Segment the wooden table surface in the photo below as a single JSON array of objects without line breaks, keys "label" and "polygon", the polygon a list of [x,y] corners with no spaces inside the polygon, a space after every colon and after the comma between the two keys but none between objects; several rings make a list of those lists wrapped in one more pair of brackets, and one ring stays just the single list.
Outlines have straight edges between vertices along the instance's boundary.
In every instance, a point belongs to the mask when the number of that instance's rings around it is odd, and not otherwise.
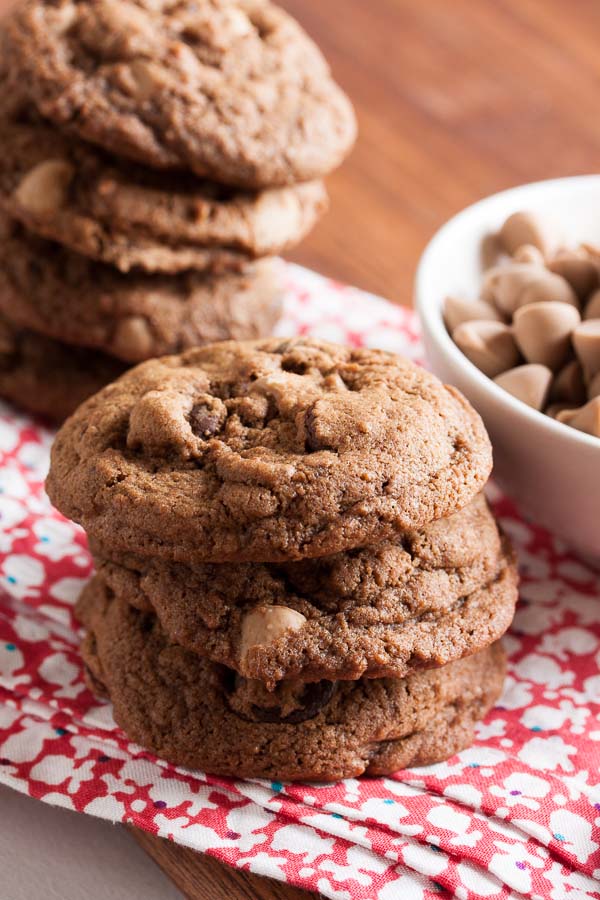
[{"label": "wooden table surface", "polygon": [[[330,275],[371,290],[404,304],[410,303],[415,265],[427,240],[445,219],[475,199],[521,182],[595,171],[600,160],[600,4],[595,0],[431,0],[281,0],[322,46],[339,81],[353,98],[358,114],[361,135],[351,158],[329,181],[332,210],[292,258]],[[298,900],[307,894],[248,874],[231,871],[212,860],[136,831],[138,840],[187,896],[196,900]]]}]

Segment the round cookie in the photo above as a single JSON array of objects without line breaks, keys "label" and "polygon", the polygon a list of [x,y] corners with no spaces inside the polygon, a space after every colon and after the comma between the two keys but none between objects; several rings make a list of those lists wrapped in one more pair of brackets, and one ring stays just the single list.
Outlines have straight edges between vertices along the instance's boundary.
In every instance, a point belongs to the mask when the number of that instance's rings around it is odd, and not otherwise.
[{"label": "round cookie", "polygon": [[152,272],[176,273],[189,269],[222,271],[242,268],[249,260],[278,253],[302,240],[326,208],[327,197],[321,181],[249,193],[203,181],[187,173],[156,172],[132,163],[118,162],[90,146],[69,139],[43,124],[2,121],[2,155],[0,159],[0,207],[32,231],[93,259],[104,261],[125,272],[137,267]]},{"label": "round cookie", "polygon": [[271,333],[281,313],[283,296],[281,274],[277,261],[264,260],[247,265],[243,271],[212,275],[190,272],[174,275],[122,274],[103,264],[94,262],[47,241],[25,234],[20,226],[7,222],[0,214],[0,311],[20,326],[75,345],[96,348],[130,363],[220,340],[257,338]]},{"label": "round cookie", "polygon": [[465,506],[482,488],[491,470],[491,447],[480,417],[460,394],[408,360],[380,350],[350,348],[306,338],[274,339],[252,342],[226,342],[141,364],[87,403],[59,433],[54,444],[47,489],[54,504],[106,546],[184,562],[283,561],[323,555],[377,542],[402,530],[420,527]]},{"label": "round cookie", "polygon": [[112,152],[157,167],[186,168],[222,183],[259,188],[317,179],[339,165],[355,140],[356,126],[351,104],[333,81],[320,51],[288,13],[263,0],[70,0],[24,0],[5,25],[7,33],[7,64],[13,77],[17,76],[40,112],[55,123]]},{"label": "round cookie", "polygon": [[86,399],[119,376],[125,369],[124,364],[102,353],[69,346],[24,329],[12,325],[4,316],[0,316],[0,397],[10,401],[28,412],[44,416],[55,422],[61,422],[74,411]]},{"label": "round cookie", "polygon": [[329,781],[366,774],[383,775],[411,766],[426,765],[445,759],[472,743],[474,723],[485,716],[501,692],[506,663],[499,643],[473,656],[438,669],[420,670],[406,678],[332,682],[324,681],[310,685],[288,682],[272,694],[257,682],[236,677],[233,672],[168,642],[156,617],[138,611],[125,602],[111,598],[97,578],[84,590],[84,616],[90,632],[81,647],[91,689],[112,699],[115,719],[130,739],[172,763],[224,776],[273,778],[278,780]]},{"label": "round cookie", "polygon": [[507,539],[503,539],[482,494],[466,508],[452,516],[378,546],[295,563],[277,564],[180,565],[123,554],[118,563],[101,558],[104,553],[92,544],[99,576],[113,593],[143,611],[155,611],[169,640],[273,688],[282,678],[308,682],[345,679],[402,677],[423,666],[439,666],[484,649],[503,635],[512,620],[517,599],[517,573],[515,559]]}]

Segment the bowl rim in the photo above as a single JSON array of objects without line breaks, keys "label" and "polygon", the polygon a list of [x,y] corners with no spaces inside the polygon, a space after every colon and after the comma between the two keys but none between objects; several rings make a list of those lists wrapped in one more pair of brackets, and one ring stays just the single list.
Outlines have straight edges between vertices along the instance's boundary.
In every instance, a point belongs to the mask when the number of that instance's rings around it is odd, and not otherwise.
[{"label": "bowl rim", "polygon": [[489,195],[464,208],[450,218],[436,231],[427,244],[418,262],[414,283],[414,297],[415,307],[423,327],[459,367],[463,366],[470,378],[476,381],[492,400],[504,404],[511,411],[532,424],[546,428],[558,438],[565,439],[600,452],[600,438],[572,428],[529,406],[509,393],[484,374],[465,356],[452,339],[446,327],[443,316],[443,298],[436,304],[427,303],[425,296],[425,278],[433,258],[439,246],[443,244],[454,227],[465,219],[476,217],[478,211],[495,201],[524,193],[540,193],[549,187],[565,189],[576,186],[582,187],[592,182],[600,188],[600,174],[589,174],[543,180],[521,184]]}]

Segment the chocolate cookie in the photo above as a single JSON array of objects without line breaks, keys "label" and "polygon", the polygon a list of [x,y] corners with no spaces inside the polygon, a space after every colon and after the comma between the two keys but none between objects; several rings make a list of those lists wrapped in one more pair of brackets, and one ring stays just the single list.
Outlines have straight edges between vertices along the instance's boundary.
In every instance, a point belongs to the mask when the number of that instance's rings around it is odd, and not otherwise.
[{"label": "chocolate cookie", "polygon": [[374,543],[398,532],[423,526],[464,506],[482,489],[491,469],[491,446],[480,418],[459,392],[407,360],[380,350],[348,348],[309,338],[217,344],[141,364],[84,406],[56,437],[47,488],[52,500],[63,513],[81,523],[92,537],[116,549],[187,562],[278,561],[317,556]]},{"label": "chocolate cookie", "polygon": [[90,146],[67,138],[42,124],[1,122],[3,152],[0,158],[0,207],[32,231],[91,258],[104,261],[126,272],[135,267],[149,271],[174,273],[188,269],[221,271],[242,268],[250,259],[279,253],[302,239],[326,208],[326,192],[320,181],[251,194],[202,180],[184,173],[155,172],[132,163],[120,163]]},{"label": "chocolate cookie", "polygon": [[20,326],[75,345],[94,347],[131,363],[219,340],[257,338],[271,333],[280,315],[283,297],[281,272],[276,261],[266,260],[247,265],[242,272],[217,275],[188,272],[174,276],[137,273],[122,274],[103,264],[94,262],[43,239],[24,234],[21,226],[9,222],[0,215],[0,311]]},{"label": "chocolate cookie", "polygon": [[283,678],[307,682],[375,677],[402,677],[420,667],[442,665],[483,649],[501,637],[512,621],[517,595],[516,563],[508,541],[502,539],[483,495],[455,515],[374,547],[288,564],[239,564],[183,566],[124,554],[117,563],[103,558],[105,551],[92,545],[99,575],[114,594],[144,611],[155,611],[169,640],[272,687]]},{"label": "chocolate cookie", "polygon": [[10,70],[20,78],[34,104],[49,120],[115,153],[158,167],[183,167],[220,182],[254,188],[288,184],[318,178],[338,166],[355,139],[355,119],[349,101],[333,81],[321,53],[296,22],[283,11],[265,0],[59,0],[24,0],[7,23],[7,60]]},{"label": "chocolate cookie", "polygon": [[29,412],[45,416],[55,422],[61,422],[77,408],[79,404],[120,375],[125,369],[124,364],[102,353],[69,346],[13,325],[4,317],[0,315],[0,396]]},{"label": "chocolate cookie", "polygon": [[309,685],[288,681],[271,694],[259,682],[249,681],[168,641],[156,617],[136,610],[124,601],[112,598],[97,578],[88,585],[81,608],[89,631],[82,647],[90,688],[112,699],[116,721],[133,741],[175,764],[226,776],[275,778],[279,780],[330,781],[367,774],[384,775],[409,766],[430,764],[445,759],[472,743],[474,723],[485,715],[501,693],[505,664],[503,650],[496,644],[479,654],[438,669],[420,670],[406,678],[336,682],[323,681]]}]

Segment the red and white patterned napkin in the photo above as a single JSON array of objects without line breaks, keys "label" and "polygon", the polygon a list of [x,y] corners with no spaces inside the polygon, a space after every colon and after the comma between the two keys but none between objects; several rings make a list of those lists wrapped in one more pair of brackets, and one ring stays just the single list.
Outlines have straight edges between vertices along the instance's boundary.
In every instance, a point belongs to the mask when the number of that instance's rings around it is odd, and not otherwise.
[{"label": "red and white patterned napkin", "polygon": [[[475,746],[442,764],[398,773],[391,778],[349,780],[335,785],[296,785],[217,778],[171,766],[130,743],[113,723],[110,705],[99,703],[85,688],[77,649],[78,637],[71,606],[92,569],[83,532],[51,509],[43,488],[52,433],[4,405],[0,410],[0,782],[46,802],[118,822],[127,822],[240,867],[345,900],[428,900],[435,897],[582,900],[600,895],[600,576],[573,558],[561,543],[524,521],[509,501],[492,493],[496,511],[518,547],[523,580],[519,610],[506,644],[510,658],[509,677],[502,701],[479,727]],[[418,358],[422,352],[413,313],[288,264],[289,295],[280,334],[309,334],[354,345],[377,346]]]}]

